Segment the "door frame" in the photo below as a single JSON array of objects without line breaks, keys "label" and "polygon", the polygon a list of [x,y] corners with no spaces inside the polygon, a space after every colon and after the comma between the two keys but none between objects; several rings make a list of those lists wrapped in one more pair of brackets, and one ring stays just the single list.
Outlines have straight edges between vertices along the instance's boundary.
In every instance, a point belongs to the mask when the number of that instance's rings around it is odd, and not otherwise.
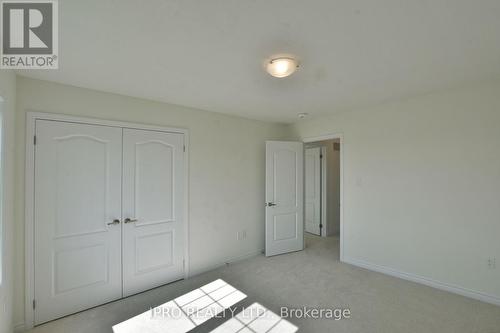
[{"label": "door frame", "polygon": [[28,330],[34,326],[34,310],[33,303],[35,295],[34,258],[34,214],[35,150],[34,139],[36,131],[35,125],[37,120],[47,120],[92,125],[164,132],[183,134],[184,138],[185,151],[184,160],[184,202],[183,206],[184,214],[184,279],[189,278],[189,205],[188,201],[189,197],[189,130],[185,128],[158,126],[128,122],[107,120],[87,117],[80,117],[67,115],[29,111],[26,115],[25,187],[25,192],[24,196],[25,202],[24,216],[25,240],[25,316],[24,329]]},{"label": "door frame", "polygon": [[340,166],[340,231],[339,235],[340,243],[340,261],[344,262],[344,248],[345,244],[344,239],[344,180],[344,166],[343,168],[344,160],[344,149],[345,151],[343,133],[332,133],[319,136],[311,137],[305,137],[301,139],[305,143],[312,143],[327,140],[334,139],[338,139],[340,143],[340,152],[339,156],[340,160],[339,162]]}]

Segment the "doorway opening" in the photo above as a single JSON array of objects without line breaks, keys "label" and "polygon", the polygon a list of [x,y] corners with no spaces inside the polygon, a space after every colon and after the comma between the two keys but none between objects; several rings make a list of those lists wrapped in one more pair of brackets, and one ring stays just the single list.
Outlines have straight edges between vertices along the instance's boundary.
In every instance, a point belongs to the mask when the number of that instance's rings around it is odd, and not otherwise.
[{"label": "doorway opening", "polygon": [[342,258],[342,202],[341,198],[342,188],[342,137],[339,135],[332,135],[327,137],[304,139],[304,152],[304,183],[305,195],[304,199],[305,225],[305,247],[320,246],[333,247],[339,258]]},{"label": "doorway opening", "polygon": [[[304,138],[302,142],[292,141],[266,141],[265,222],[265,256],[271,256],[304,250],[308,246],[313,253],[317,247],[328,257],[343,261],[344,257],[343,244],[343,157],[343,138],[341,134],[333,134],[320,137]],[[312,181],[306,183],[306,165],[315,172],[308,170],[308,174],[315,174]],[[327,185],[329,178],[334,185],[329,192]],[[309,226],[305,226],[305,219],[310,219]],[[324,167],[322,163],[321,154],[324,154]],[[333,172],[328,176],[330,168]],[[307,161],[304,154],[308,154]],[[330,164],[326,162],[331,158]]]}]

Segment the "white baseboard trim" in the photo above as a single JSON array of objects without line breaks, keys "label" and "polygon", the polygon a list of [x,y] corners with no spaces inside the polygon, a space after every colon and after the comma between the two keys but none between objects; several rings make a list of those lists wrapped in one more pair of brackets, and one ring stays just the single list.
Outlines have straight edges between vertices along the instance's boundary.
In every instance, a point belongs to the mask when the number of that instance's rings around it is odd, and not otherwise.
[{"label": "white baseboard trim", "polygon": [[14,325],[14,332],[16,333],[20,333],[25,331],[26,330],[25,327],[25,323],[23,322],[19,323],[18,323]]},{"label": "white baseboard trim", "polygon": [[226,258],[226,259],[217,263],[198,269],[190,269],[190,273],[188,278],[190,278],[216,269],[222,267],[226,265],[235,263],[260,255],[264,252],[264,248],[259,250],[255,251],[245,254],[233,257]]},{"label": "white baseboard trim", "polygon": [[500,306],[500,297],[499,297],[468,289],[458,286],[438,281],[424,277],[409,273],[403,272],[387,267],[375,264],[372,264],[365,261],[346,257],[345,256],[343,262],[349,264],[366,269],[402,279],[421,284],[441,290],[456,294],[488,303]]}]

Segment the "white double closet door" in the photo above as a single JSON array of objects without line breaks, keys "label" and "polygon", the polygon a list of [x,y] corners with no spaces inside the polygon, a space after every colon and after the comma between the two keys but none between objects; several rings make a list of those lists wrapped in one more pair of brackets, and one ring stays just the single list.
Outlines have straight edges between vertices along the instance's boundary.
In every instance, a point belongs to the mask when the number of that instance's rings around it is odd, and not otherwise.
[{"label": "white double closet door", "polygon": [[36,120],[34,218],[35,324],[39,324],[53,319],[139,292],[182,278],[184,273],[184,227],[183,206],[184,134],[45,120]]}]

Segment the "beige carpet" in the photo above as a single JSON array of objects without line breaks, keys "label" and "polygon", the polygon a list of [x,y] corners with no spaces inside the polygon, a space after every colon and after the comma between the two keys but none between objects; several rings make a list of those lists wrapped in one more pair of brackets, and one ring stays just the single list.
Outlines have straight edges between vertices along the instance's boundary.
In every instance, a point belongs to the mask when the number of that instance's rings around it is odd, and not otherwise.
[{"label": "beige carpet", "polygon": [[[32,332],[43,333],[76,332],[111,332],[111,327],[116,324],[216,279],[221,278],[249,296],[238,305],[249,305],[256,302],[279,314],[281,306],[301,307],[350,308],[351,318],[338,321],[330,319],[317,320],[309,319],[303,320],[287,319],[300,328],[298,332],[355,332],[385,333],[395,332],[444,333],[500,333],[500,307],[487,304],[410,282],[340,263],[338,259],[338,238],[327,239],[308,235],[306,239],[307,247],[305,251],[268,258],[260,256],[221,268],[187,280],[174,283],[134,296],[89,310],[36,327]],[[222,323],[223,319],[211,319],[191,332],[208,332]]]}]

